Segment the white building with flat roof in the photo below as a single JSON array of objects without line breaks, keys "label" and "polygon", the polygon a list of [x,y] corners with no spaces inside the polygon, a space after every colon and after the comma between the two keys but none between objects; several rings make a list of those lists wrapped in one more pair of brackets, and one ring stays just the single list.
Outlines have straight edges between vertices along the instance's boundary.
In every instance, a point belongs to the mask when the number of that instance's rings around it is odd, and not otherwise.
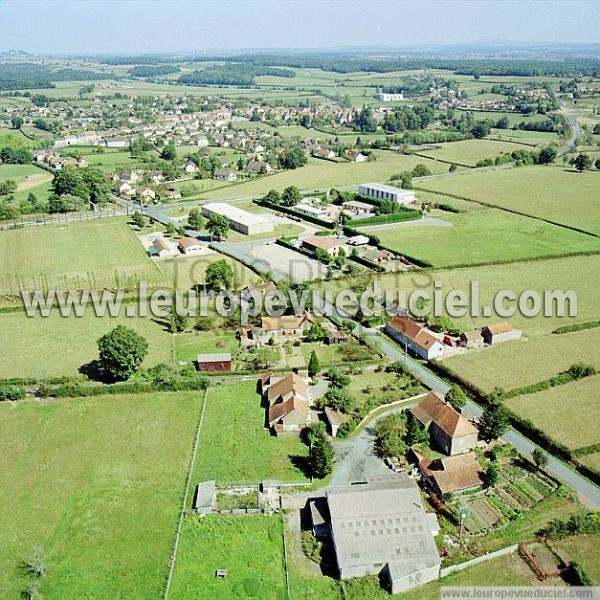
[{"label": "white building with flat roof", "polygon": [[408,204],[416,202],[416,194],[411,190],[407,190],[386,184],[378,183],[367,183],[359,185],[358,192],[360,195],[380,200],[387,200],[401,204]]},{"label": "white building with flat roof", "polygon": [[404,99],[403,93],[379,93],[374,95],[375,99],[385,102],[389,102],[400,101]]},{"label": "white building with flat roof", "polygon": [[202,214],[206,217],[213,215],[225,216],[229,221],[229,225],[231,229],[246,235],[251,235],[272,232],[274,227],[271,221],[263,217],[246,211],[227,203],[209,203],[201,206]]}]

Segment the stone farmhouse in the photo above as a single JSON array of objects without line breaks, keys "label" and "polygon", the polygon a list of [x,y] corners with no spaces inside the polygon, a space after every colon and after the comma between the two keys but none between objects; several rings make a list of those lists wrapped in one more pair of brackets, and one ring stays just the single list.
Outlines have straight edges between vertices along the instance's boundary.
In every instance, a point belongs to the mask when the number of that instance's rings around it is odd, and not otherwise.
[{"label": "stone farmhouse", "polygon": [[441,359],[445,353],[445,348],[441,341],[436,337],[434,333],[422,325],[414,321],[407,316],[396,315],[387,323],[385,329],[387,334],[403,346],[425,360]]},{"label": "stone farmhouse", "polygon": [[271,371],[260,377],[259,384],[264,403],[267,407],[267,423],[270,430],[276,435],[299,434],[301,430],[310,424],[310,409],[311,397],[307,378],[291,373],[282,377],[275,377]]}]

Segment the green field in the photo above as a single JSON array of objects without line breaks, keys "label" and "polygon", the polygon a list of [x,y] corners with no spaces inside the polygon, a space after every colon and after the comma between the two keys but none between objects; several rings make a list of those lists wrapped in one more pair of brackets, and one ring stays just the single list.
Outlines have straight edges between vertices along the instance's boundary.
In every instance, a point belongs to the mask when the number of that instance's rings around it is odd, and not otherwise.
[{"label": "green field", "polygon": [[433,158],[452,162],[463,165],[471,166],[475,166],[477,162],[485,158],[494,158],[503,154],[508,154],[515,150],[522,150],[523,146],[519,144],[507,143],[484,139],[471,139],[469,140],[437,144],[432,149],[419,151],[420,154]]},{"label": "green field", "polygon": [[154,262],[148,257],[141,244],[124,219],[110,218],[65,225],[58,225],[5,231],[0,234],[0,294],[18,294],[20,289],[98,289],[104,287],[130,287],[143,278],[150,284],[164,282],[164,277]]},{"label": "green field", "polygon": [[265,427],[265,408],[261,406],[261,398],[256,392],[256,379],[252,378],[244,381],[234,382],[209,389],[199,441],[199,449],[194,471],[193,482],[216,479],[218,483],[237,483],[244,482],[255,483],[267,479],[276,479],[286,481],[303,481],[307,478],[292,462],[293,457],[301,461],[307,455],[307,447],[295,436],[277,438],[271,435]]},{"label": "green field", "polygon": [[572,559],[582,565],[586,572],[596,583],[600,582],[600,556],[598,552],[598,548],[600,544],[600,535],[596,534],[590,534],[565,538],[558,543],[558,546],[566,551]]},{"label": "green field", "polygon": [[[519,341],[471,352],[444,360],[443,364],[453,372],[485,392],[489,392],[498,387],[509,390],[543,381],[566,370],[577,361],[591,364],[600,370],[600,331],[592,329],[585,331],[560,335],[548,335],[527,341]],[[529,394],[523,400],[524,405],[532,402]]]},{"label": "green field", "polygon": [[520,416],[529,419],[547,434],[558,442],[573,450],[598,443],[598,430],[594,427],[586,427],[581,424],[597,423],[600,419],[600,376],[594,376],[537,393],[507,399],[506,403],[510,409]]},{"label": "green field", "polygon": [[[101,153],[86,154],[85,159],[91,166],[99,168],[104,172],[120,172],[125,170],[138,168],[142,169],[145,168],[143,163],[137,159],[131,157],[129,151],[113,151]],[[152,153],[156,156],[156,153]]]},{"label": "green field", "polygon": [[[222,516],[212,515],[204,518],[191,515],[185,519],[169,598],[187,600],[191,598],[209,598],[213,599],[250,598],[280,599],[285,597],[285,575],[284,571],[282,519],[278,516]],[[215,579],[216,569],[228,569],[227,578]]]},{"label": "green field", "polygon": [[505,141],[534,146],[544,143],[559,142],[558,134],[554,133],[521,130],[493,129],[487,139],[496,139],[500,141]]},{"label": "green field", "polygon": [[198,354],[203,353],[215,353],[228,352],[235,354],[239,347],[239,341],[236,339],[235,332],[230,330],[220,330],[218,331],[207,331],[181,334],[175,335],[175,350],[177,360],[183,360],[189,362],[196,360]]},{"label": "green field", "polygon": [[298,169],[279,172],[271,175],[233,185],[213,191],[209,194],[210,199],[262,195],[272,189],[280,191],[291,185],[295,185],[302,189],[319,189],[333,186],[344,187],[370,181],[385,181],[393,175],[403,171],[411,170],[419,163],[426,165],[432,173],[440,173],[448,171],[448,165],[424,158],[399,154],[389,151],[376,151],[377,160],[363,163],[337,163],[311,158],[306,166]]},{"label": "green field", "polygon": [[600,180],[598,173],[593,171],[581,173],[558,166],[532,166],[526,167],[462,174],[435,180],[422,181],[419,186],[429,190],[454,194],[478,201],[579,228],[600,235],[600,213],[597,209],[598,191]]},{"label": "green field", "polygon": [[543,256],[559,256],[564,254],[594,250],[600,251],[600,242],[595,238],[554,225],[500,210],[481,208],[460,214],[455,214],[443,211],[435,211],[430,215],[449,223],[451,227],[435,227],[419,226],[419,221],[415,221],[415,226],[389,225],[371,227],[363,229],[377,236],[385,247],[425,261],[437,267],[480,263],[498,260],[512,261]]},{"label": "green field", "polygon": [[19,569],[20,561],[40,545],[46,553],[48,572],[39,589],[45,598],[133,598],[154,599],[162,595],[179,514],[201,398],[198,393],[122,395],[60,401],[24,401],[0,406],[0,436],[3,442],[0,464],[2,492],[0,563],[0,595],[4,598],[18,598],[27,585],[26,578]]},{"label": "green field", "polygon": [[16,191],[12,195],[17,203],[26,200],[29,194],[32,193],[40,200],[47,199],[51,192],[51,188],[52,174],[48,172],[31,165],[10,165],[4,164],[0,166],[0,181],[7,179],[11,179],[17,182],[18,186]]},{"label": "green field", "polygon": [[596,452],[596,453],[585,455],[578,458],[578,462],[600,474],[600,452]]},{"label": "green field", "polygon": [[149,351],[143,365],[147,367],[172,359],[171,336],[164,324],[155,322],[152,318],[129,318],[124,315],[114,318],[107,316],[101,318],[94,315],[89,308],[84,317],[62,317],[56,309],[47,317],[38,316],[29,317],[23,312],[0,314],[0,346],[9,349],[11,360],[0,360],[0,377],[46,377],[66,375],[76,375],[80,367],[98,358],[97,340],[103,335],[120,324],[132,328],[145,338],[149,344]]}]

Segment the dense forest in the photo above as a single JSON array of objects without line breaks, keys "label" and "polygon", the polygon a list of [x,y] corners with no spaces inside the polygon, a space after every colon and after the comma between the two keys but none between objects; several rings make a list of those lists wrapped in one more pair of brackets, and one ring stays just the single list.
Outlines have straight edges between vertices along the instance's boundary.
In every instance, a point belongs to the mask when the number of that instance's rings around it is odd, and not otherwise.
[{"label": "dense forest", "polygon": [[202,70],[197,70],[190,74],[185,74],[179,77],[179,83],[190,85],[254,85],[256,76],[274,76],[290,78],[295,77],[295,72],[289,69],[285,69],[260,66],[256,66],[245,63],[243,64],[230,64],[210,66]]}]

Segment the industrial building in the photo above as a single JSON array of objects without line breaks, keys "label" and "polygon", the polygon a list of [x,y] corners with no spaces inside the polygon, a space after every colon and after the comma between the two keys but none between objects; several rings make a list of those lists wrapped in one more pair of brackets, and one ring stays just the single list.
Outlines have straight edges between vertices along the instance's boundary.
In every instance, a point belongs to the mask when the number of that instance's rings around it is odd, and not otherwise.
[{"label": "industrial building", "polygon": [[201,206],[202,214],[208,218],[213,215],[225,216],[229,221],[230,228],[245,235],[250,235],[273,232],[273,222],[265,218],[238,208],[230,204],[222,203],[209,203]]},{"label": "industrial building", "polygon": [[384,184],[378,183],[366,183],[359,185],[358,192],[360,195],[371,198],[382,200],[387,200],[401,204],[409,204],[416,201],[416,197],[414,192],[410,190],[407,190]]}]

